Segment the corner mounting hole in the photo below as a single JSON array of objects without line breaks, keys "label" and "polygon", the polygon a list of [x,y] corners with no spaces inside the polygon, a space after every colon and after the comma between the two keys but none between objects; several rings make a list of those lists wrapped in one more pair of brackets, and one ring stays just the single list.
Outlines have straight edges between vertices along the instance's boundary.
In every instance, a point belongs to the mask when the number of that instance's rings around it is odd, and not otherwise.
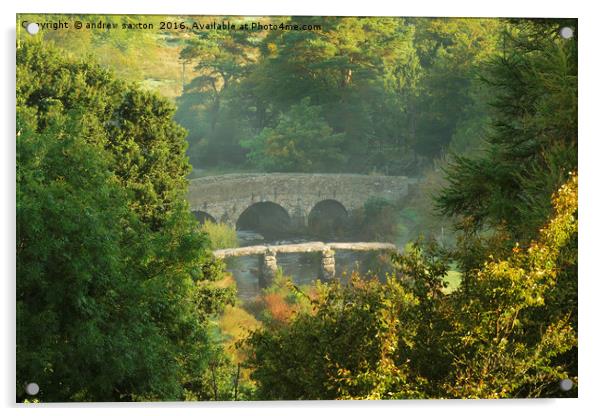
[{"label": "corner mounting hole", "polygon": [[568,391],[572,389],[574,383],[573,382],[573,381],[567,378],[560,381],[559,385],[561,390],[566,391]]},{"label": "corner mounting hole", "polygon": [[564,27],[560,29],[560,36],[565,39],[569,39],[573,37],[574,33],[574,30],[570,27]]},{"label": "corner mounting hole", "polygon": [[36,383],[28,383],[25,388],[26,393],[31,396],[37,395],[40,389],[38,384]]},{"label": "corner mounting hole", "polygon": [[40,28],[39,29],[39,25],[37,23],[31,22],[32,23],[28,23],[26,27],[27,32],[31,35],[34,35],[38,33]]}]

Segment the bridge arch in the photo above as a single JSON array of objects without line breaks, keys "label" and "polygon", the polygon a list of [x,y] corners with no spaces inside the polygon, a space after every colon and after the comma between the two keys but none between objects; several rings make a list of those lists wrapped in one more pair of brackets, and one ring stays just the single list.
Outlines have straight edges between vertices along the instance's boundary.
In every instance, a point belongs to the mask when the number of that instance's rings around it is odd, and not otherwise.
[{"label": "bridge arch", "polygon": [[241,213],[236,222],[236,230],[249,230],[257,232],[263,235],[276,234],[288,231],[292,225],[292,220],[287,210],[279,204],[269,201],[263,201],[254,203],[249,206]]},{"label": "bridge arch", "polygon": [[197,220],[201,225],[208,221],[215,223],[217,222],[215,218],[207,212],[199,210],[194,210],[196,211],[192,211],[193,214]]},{"label": "bridge arch", "polygon": [[307,224],[310,232],[335,235],[340,234],[344,231],[347,225],[349,213],[346,207],[340,202],[334,199],[326,199],[316,203],[308,214],[308,219]]}]

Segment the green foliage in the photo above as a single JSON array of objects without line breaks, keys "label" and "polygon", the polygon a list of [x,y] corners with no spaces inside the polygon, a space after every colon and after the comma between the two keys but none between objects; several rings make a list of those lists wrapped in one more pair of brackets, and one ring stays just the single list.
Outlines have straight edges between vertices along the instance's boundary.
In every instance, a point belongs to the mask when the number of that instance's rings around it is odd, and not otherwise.
[{"label": "green foliage", "polygon": [[311,106],[309,98],[304,98],[298,105],[293,105],[287,113],[281,115],[277,125],[273,128],[265,128],[260,135],[253,140],[242,143],[251,150],[249,157],[252,162],[268,171],[314,172],[318,171],[322,172],[329,171],[331,167],[343,162],[344,158],[341,152],[343,141],[343,134],[334,134],[332,130],[320,115],[320,106]]},{"label": "green foliage", "polygon": [[351,394],[369,394],[370,383],[366,380],[357,383],[348,375],[382,370],[381,359],[386,362],[389,356],[390,346],[387,335],[398,329],[410,338],[414,330],[413,325],[402,325],[390,311],[408,310],[415,301],[411,295],[406,295],[396,281],[390,280],[385,291],[378,281],[363,282],[355,275],[348,285],[343,286],[336,282],[329,286],[318,285],[318,296],[314,303],[314,312],[296,315],[289,325],[256,330],[248,340],[248,345],[253,349],[248,364],[253,367],[252,378],[258,382],[257,394],[260,399],[332,399]]},{"label": "green foliage", "polygon": [[367,200],[362,209],[356,211],[353,218],[358,236],[365,241],[382,241],[395,242],[402,231],[398,209],[395,203],[382,199],[373,199]]},{"label": "green foliage", "polygon": [[200,226],[201,230],[208,235],[210,242],[211,249],[215,250],[229,248],[235,248],[239,246],[236,230],[227,224],[223,223],[217,223],[207,220]]},{"label": "green foliage", "polygon": [[568,22],[553,22],[551,30],[544,30],[551,24],[526,21],[511,28],[504,38],[504,54],[491,60],[484,78],[494,91],[492,130],[488,139],[489,145],[484,155],[473,158],[458,156],[448,170],[449,184],[438,199],[439,208],[445,213],[459,216],[459,227],[471,231],[503,224],[514,239],[528,239],[536,234],[539,226],[551,212],[551,205],[547,196],[560,186],[577,167],[577,52],[576,39],[561,39],[553,29],[554,25],[560,27]]},{"label": "green foliage", "polygon": [[430,158],[439,157],[452,143],[457,149],[457,143],[460,139],[478,146],[483,127],[487,121],[487,92],[482,84],[478,82],[478,75],[485,61],[499,53],[499,37],[504,23],[499,19],[446,18],[438,19],[427,19],[423,18],[416,21],[416,34],[415,45],[421,64],[421,76],[417,87],[419,91],[412,105],[415,127],[415,147],[417,152]]},{"label": "green foliage", "polygon": [[[338,147],[340,158],[332,161],[327,148],[323,155],[329,170],[367,173],[375,171],[387,174],[417,174],[448,148],[463,152],[479,146],[488,117],[486,103],[490,91],[477,81],[477,72],[488,58],[501,52],[500,34],[506,23],[497,19],[447,19],[368,17],[300,17],[259,18],[263,23],[308,24],[321,26],[314,31],[223,31],[201,30],[193,32],[181,31],[75,30],[42,31],[43,40],[54,42],[68,56],[75,50],[92,54],[101,64],[111,68],[123,79],[141,81],[141,86],[177,99],[176,121],[188,129],[189,157],[196,168],[214,167],[264,169],[263,158],[247,160],[248,149],[240,144],[277,128],[282,116],[308,96],[312,105],[319,106],[319,116],[335,135],[343,134],[345,146]],[[76,17],[85,24],[100,22],[119,25],[143,21],[158,28],[164,16],[111,16],[88,15]],[[186,24],[212,22],[214,17],[180,17]],[[40,15],[20,15],[20,19],[43,20]],[[245,23],[245,18],[230,18],[233,24]],[[29,35],[21,30],[19,42],[26,41]],[[324,168],[323,164],[314,164],[308,171]],[[270,166],[270,170],[286,170],[286,166]],[[279,153],[289,144],[280,142]],[[56,15],[69,22],[72,17]]]},{"label": "green foliage", "polygon": [[[158,328],[147,320],[148,311],[137,304],[145,301],[145,291],[135,272],[122,257],[121,251],[129,245],[127,241],[143,228],[128,211],[126,195],[108,171],[103,149],[88,145],[78,137],[77,124],[61,121],[59,117],[54,124],[41,134],[35,132],[34,113],[18,109],[17,226],[17,390],[20,395],[23,382],[35,380],[42,387],[41,400],[124,400],[119,391],[130,395],[142,392],[175,397],[174,385],[162,383],[162,379],[174,377],[173,368],[147,374],[148,366],[159,366],[170,346],[163,340]],[[127,249],[133,254],[142,249],[139,244]],[[115,218],[122,222],[116,228]]]},{"label": "green foliage", "polygon": [[119,104],[115,109],[110,120],[109,139],[109,148],[115,156],[115,172],[122,180],[125,188],[132,191],[136,202],[132,207],[140,216],[154,228],[158,228],[164,225],[166,219],[172,212],[180,209],[187,191],[186,175],[190,172],[190,166],[185,156],[186,144],[184,140],[185,130],[172,120],[175,109],[170,103],[154,94],[133,89],[125,92]]},{"label": "green foliage", "polygon": [[184,154],[183,130],[170,121],[174,110],[162,99],[115,80],[111,74],[92,63],[67,60],[43,41],[22,42],[17,52],[17,395],[22,399],[24,382],[33,380],[41,386],[40,401],[79,401],[182,400],[185,388],[215,359],[206,328],[209,317],[233,299],[231,293],[214,286],[221,277],[221,268],[209,260],[208,239],[197,229],[184,197],[188,167]]},{"label": "green foliage", "polygon": [[191,168],[184,156],[187,143],[183,140],[186,132],[171,119],[175,108],[165,100],[114,79],[109,72],[88,61],[72,61],[61,58],[57,50],[48,47],[42,42],[31,41],[23,44],[19,49],[17,103],[32,107],[37,111],[40,127],[45,127],[47,114],[52,106],[61,105],[60,111],[81,115],[83,122],[82,135],[92,142],[100,143],[111,153],[114,160],[111,167],[125,188],[133,193],[131,208],[137,212],[143,220],[154,228],[160,228],[171,213],[181,210],[187,187],[185,176]]},{"label": "green foliage", "polygon": [[194,38],[189,40],[179,55],[186,65],[191,62],[196,76],[185,87],[182,95],[178,100],[179,108],[176,119],[191,131],[188,139],[191,144],[190,154],[192,162],[197,166],[214,165],[219,161],[223,164],[244,162],[244,152],[238,142],[249,133],[249,128],[240,120],[241,116],[237,112],[237,100],[241,99],[236,93],[237,83],[247,75],[253,62],[252,56],[254,48],[249,38],[251,31],[232,32],[210,31],[203,30],[196,33]]},{"label": "green foliage", "polygon": [[[350,18],[297,17],[283,19],[290,24],[319,24],[321,31],[271,31],[266,34],[221,34],[212,37],[200,32],[182,52],[182,58],[198,62],[196,69],[198,75],[187,87],[177,119],[192,130],[190,155],[194,164],[215,165],[240,164],[248,146],[251,150],[250,167],[281,171],[301,168],[305,171],[336,170],[369,171],[375,169],[400,171],[408,159],[403,97],[413,88],[417,61],[412,45],[413,29],[400,18]],[[345,147],[337,143],[344,136]],[[306,155],[308,149],[315,149],[311,155]],[[307,160],[313,163],[309,166],[302,165]],[[278,163],[277,156],[282,158],[282,164]]]},{"label": "green foliage", "polygon": [[[517,246],[507,258],[487,261],[470,277],[470,286],[465,285],[448,295],[445,289],[450,257],[435,245],[412,248],[402,255],[395,256],[397,274],[384,284],[352,278],[349,285],[343,286],[337,282],[325,287],[321,286],[312,312],[298,314],[287,325],[256,330],[246,342],[252,350],[248,363],[253,369],[252,377],[257,381],[259,399],[350,399],[543,397],[559,395],[558,381],[568,377],[576,379],[569,357],[577,347],[576,328],[571,321],[577,304],[565,304],[556,297],[556,289],[563,279],[577,280],[572,266],[576,264],[577,210],[577,177],[573,176],[554,196],[555,213],[536,240],[525,247]],[[576,299],[576,291],[566,293]]]},{"label": "green foliage", "polygon": [[[577,211],[577,178],[575,174],[558,192],[554,199],[555,214],[547,226],[540,231],[539,239],[524,249],[517,245],[508,259],[486,262],[478,273],[474,275],[471,281],[469,302],[460,298],[460,308],[462,319],[455,325],[459,332],[466,335],[458,340],[456,362],[457,374],[452,382],[457,394],[466,397],[503,397],[514,394],[535,398],[550,391],[559,380],[577,374],[567,374],[568,364],[566,360],[557,361],[568,351],[575,351],[577,345],[576,328],[571,324],[572,314],[576,313],[576,304],[557,304],[553,289],[559,285],[559,275],[569,272],[568,278],[575,282],[577,276],[571,265],[576,265]],[[575,288],[571,291],[566,291],[565,295],[576,300],[577,293]],[[567,259],[567,249],[572,253]]]},{"label": "green foliage", "polygon": [[205,401],[248,400],[251,387],[247,382],[241,380],[240,370],[240,366],[232,362],[231,356],[224,351],[218,344],[217,340],[212,341],[212,358],[202,373],[197,377],[189,382],[184,393],[185,400],[190,401]]}]

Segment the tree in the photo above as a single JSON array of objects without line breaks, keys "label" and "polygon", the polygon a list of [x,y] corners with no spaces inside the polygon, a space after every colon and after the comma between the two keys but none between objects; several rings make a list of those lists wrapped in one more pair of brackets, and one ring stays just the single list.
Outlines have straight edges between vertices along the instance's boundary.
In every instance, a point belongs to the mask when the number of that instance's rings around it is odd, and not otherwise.
[{"label": "tree", "polygon": [[[416,26],[415,46],[420,62],[420,76],[417,85],[418,92],[412,100],[412,115],[416,130],[413,144],[417,152],[430,158],[440,156],[449,146],[456,131],[469,124],[482,126],[486,124],[486,95],[479,91],[485,88],[477,79],[483,62],[499,53],[499,42],[502,23],[499,19],[421,18],[410,21]],[[470,141],[478,143],[480,139],[478,135]]]},{"label": "tree", "polygon": [[210,166],[219,163],[244,163],[244,152],[238,142],[247,130],[246,120],[241,120],[238,101],[241,94],[238,90],[239,84],[250,74],[255,62],[256,49],[249,31],[202,31],[195,32],[194,38],[188,40],[180,55],[183,65],[193,63],[196,77],[184,87],[184,91],[178,100],[180,106],[175,118],[191,131],[188,140],[191,144],[190,155],[193,162],[198,166]]},{"label": "tree", "polygon": [[309,98],[305,98],[298,105],[293,105],[288,112],[280,116],[278,123],[275,128],[265,128],[260,135],[252,140],[242,144],[251,149],[248,157],[256,164],[269,171],[318,172],[329,171],[345,160],[342,154],[343,134],[335,134],[329,126],[321,117],[321,106],[311,106]]},{"label": "tree", "polygon": [[199,232],[184,197],[188,167],[184,154],[183,131],[171,122],[173,111],[164,100],[113,79],[111,74],[92,63],[72,61],[61,57],[55,49],[34,40],[21,45],[17,52],[17,390],[22,398],[24,382],[35,381],[41,386],[41,401],[66,401],[175,400],[183,398],[185,389],[206,387],[193,384],[207,368],[213,354],[207,329],[208,318],[233,299],[231,290],[217,288],[212,283],[222,278],[220,265],[211,260],[206,235]]},{"label": "tree", "polygon": [[561,39],[556,30],[565,25],[576,27],[574,21],[521,21],[505,35],[505,49],[503,55],[494,58],[487,66],[484,78],[494,91],[492,126],[485,155],[475,157],[457,157],[448,171],[449,184],[437,200],[442,213],[459,217],[458,226],[472,232],[502,224],[514,239],[527,240],[535,235],[539,227],[551,211],[551,204],[546,196],[559,187],[577,167],[577,54],[576,39]]},{"label": "tree", "polygon": [[[515,246],[508,259],[486,262],[470,281],[471,289],[460,292],[456,328],[464,337],[458,339],[454,348],[454,375],[447,388],[462,397],[518,397],[559,396],[558,381],[568,377],[576,379],[577,326],[574,319],[576,314],[577,210],[577,175],[572,175],[553,197],[554,215],[540,232],[539,238],[525,247]],[[567,288],[566,280],[572,283]]]},{"label": "tree", "polygon": [[82,134],[91,141],[102,142],[104,147],[112,153],[115,159],[111,167],[126,188],[135,193],[131,207],[140,214],[144,221],[154,227],[160,227],[171,213],[179,210],[187,189],[186,176],[191,168],[185,157],[186,143],[183,139],[186,132],[172,120],[174,109],[166,100],[114,79],[109,72],[94,64],[67,60],[59,57],[55,49],[28,42],[19,49],[17,96],[18,103],[35,108],[38,114],[40,128],[44,128],[47,107],[56,101],[60,102],[66,111],[80,114],[84,121]]},{"label": "tree", "polygon": [[322,107],[322,116],[335,133],[345,133],[344,154],[348,162],[342,169],[358,172],[367,172],[373,169],[397,172],[406,167],[408,135],[405,98],[413,92],[418,61],[412,43],[414,32],[404,19],[392,18],[380,18],[292,17],[290,24],[321,25],[321,31],[286,31],[269,33],[262,44],[263,59],[261,96],[271,103],[271,108],[285,112],[302,97],[310,97],[311,103]]},{"label": "tree", "polygon": [[211,132],[214,132],[218,118],[223,92],[228,90],[231,83],[235,82],[246,73],[252,61],[244,48],[249,45],[245,32],[231,32],[209,31],[205,30],[196,33],[197,37],[190,41],[186,47],[181,51],[180,58],[187,63],[197,61],[195,69],[200,75],[194,79],[189,88],[193,87],[206,92],[211,98],[211,104],[209,110],[212,115],[210,124]]}]

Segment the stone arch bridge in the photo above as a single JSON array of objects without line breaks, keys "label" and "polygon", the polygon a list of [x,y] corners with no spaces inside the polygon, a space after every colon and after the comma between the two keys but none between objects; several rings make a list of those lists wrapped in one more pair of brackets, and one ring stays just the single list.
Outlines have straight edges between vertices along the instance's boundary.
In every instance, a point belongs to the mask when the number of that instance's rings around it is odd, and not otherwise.
[{"label": "stone arch bridge", "polygon": [[385,176],[350,174],[259,173],[257,174],[229,174],[199,178],[190,180],[188,198],[191,209],[199,218],[206,218],[235,226],[245,211],[258,204],[268,204],[276,206],[287,215],[295,226],[307,226],[310,215],[315,208],[324,203],[337,204],[347,212],[360,208],[371,198],[380,198],[390,201],[396,201],[407,196],[409,186],[416,180],[401,176]]}]

